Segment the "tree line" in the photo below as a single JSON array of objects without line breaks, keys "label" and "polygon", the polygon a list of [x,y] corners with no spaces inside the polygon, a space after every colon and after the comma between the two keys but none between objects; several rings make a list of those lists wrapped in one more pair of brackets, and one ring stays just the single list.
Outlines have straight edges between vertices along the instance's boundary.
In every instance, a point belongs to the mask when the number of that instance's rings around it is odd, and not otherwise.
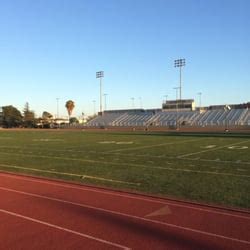
[{"label": "tree line", "polygon": [[[53,119],[53,115],[46,111],[43,112],[42,117],[36,118],[35,113],[34,111],[30,109],[29,104],[27,101],[25,104],[22,112],[15,107],[11,105],[2,107],[2,113],[0,110],[0,127],[11,128],[16,128],[20,127],[29,128],[34,128],[38,127],[41,122],[47,126],[49,127],[50,123]],[[65,106],[68,112],[69,118],[69,122],[72,123],[76,123],[77,119],[73,117],[71,117],[72,112],[75,106],[74,101],[70,100],[66,102]]]}]

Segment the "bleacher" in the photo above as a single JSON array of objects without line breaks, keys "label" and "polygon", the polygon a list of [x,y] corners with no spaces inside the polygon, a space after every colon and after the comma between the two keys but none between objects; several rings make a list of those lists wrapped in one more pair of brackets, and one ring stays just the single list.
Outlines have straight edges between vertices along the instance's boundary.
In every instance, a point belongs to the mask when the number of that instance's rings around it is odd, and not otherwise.
[{"label": "bleacher", "polygon": [[250,125],[250,109],[233,109],[229,110],[219,109],[213,110],[207,110],[200,113],[199,111],[156,111],[158,112],[137,110],[124,112],[104,112],[103,114],[96,117],[87,123],[85,126],[90,127],[105,127],[116,126],[127,127],[146,126],[144,127],[153,126],[158,126],[165,127],[176,126],[177,123],[181,126],[223,126],[227,125],[234,126]]}]

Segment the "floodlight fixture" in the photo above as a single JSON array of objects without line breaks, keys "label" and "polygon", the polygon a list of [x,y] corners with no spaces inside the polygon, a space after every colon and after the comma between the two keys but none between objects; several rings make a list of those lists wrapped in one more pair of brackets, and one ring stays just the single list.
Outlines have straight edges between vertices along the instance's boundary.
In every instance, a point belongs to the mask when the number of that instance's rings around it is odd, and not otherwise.
[{"label": "floodlight fixture", "polygon": [[178,59],[174,61],[174,66],[180,68],[180,99],[182,99],[182,83],[181,79],[182,81],[182,76],[181,72],[182,66],[183,68],[186,64],[186,62],[184,58],[182,59]]},{"label": "floodlight fixture", "polygon": [[96,78],[100,78],[104,77],[104,71],[100,71],[96,72]]}]

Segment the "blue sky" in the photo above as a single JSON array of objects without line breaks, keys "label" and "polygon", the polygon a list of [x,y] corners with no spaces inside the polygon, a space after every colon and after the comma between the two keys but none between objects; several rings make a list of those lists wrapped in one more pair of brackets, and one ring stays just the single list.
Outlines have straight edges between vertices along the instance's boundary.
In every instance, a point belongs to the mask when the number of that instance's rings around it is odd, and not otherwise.
[{"label": "blue sky", "polygon": [[179,72],[174,66],[174,59],[186,58],[186,65],[183,69],[183,98],[193,98],[198,102],[198,92],[202,92],[202,105],[240,103],[250,101],[250,0],[242,0],[107,0],[10,0],[0,2],[0,106],[13,105],[22,110],[26,101],[39,117],[45,110],[53,114],[57,113],[57,98],[59,98],[59,115],[66,115],[65,102],[72,98],[76,106],[73,115],[78,116],[83,112],[87,114],[93,113],[94,107],[93,100],[96,100],[96,111],[99,106],[99,82],[95,77],[96,71],[103,70],[105,74],[103,81],[103,92],[108,94],[106,100],[108,109],[132,108],[132,96],[134,100],[134,106],[140,108],[140,97],[143,108],[160,108],[164,95],[168,95],[168,99],[175,99],[175,88],[179,83]]}]

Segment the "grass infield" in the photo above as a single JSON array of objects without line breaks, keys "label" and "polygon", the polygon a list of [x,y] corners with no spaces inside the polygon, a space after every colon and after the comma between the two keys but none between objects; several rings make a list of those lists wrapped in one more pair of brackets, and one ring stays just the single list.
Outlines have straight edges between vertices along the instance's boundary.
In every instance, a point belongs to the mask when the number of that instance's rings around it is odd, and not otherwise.
[{"label": "grass infield", "polygon": [[122,190],[136,191],[164,196],[233,207],[250,208],[250,135],[222,134],[189,134],[129,132],[101,132],[50,130],[17,131],[4,130],[0,132],[0,171],[16,172],[62,179],[88,184],[110,187]]}]

